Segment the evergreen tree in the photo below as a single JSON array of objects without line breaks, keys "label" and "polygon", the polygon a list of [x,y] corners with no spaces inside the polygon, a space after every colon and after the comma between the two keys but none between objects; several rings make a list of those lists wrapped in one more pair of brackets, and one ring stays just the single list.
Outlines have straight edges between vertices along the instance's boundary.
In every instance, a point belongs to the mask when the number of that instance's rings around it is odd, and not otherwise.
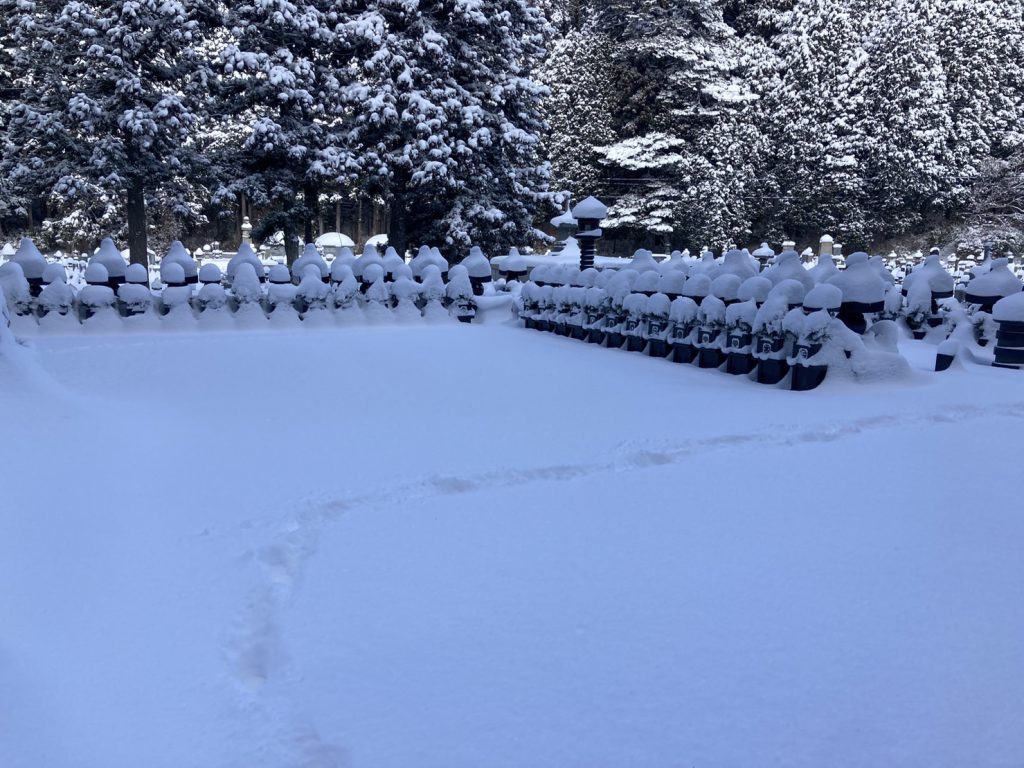
[{"label": "evergreen tree", "polygon": [[495,253],[532,238],[534,209],[550,197],[546,191],[548,168],[540,156],[540,137],[545,127],[540,103],[545,90],[531,79],[531,68],[544,57],[547,25],[540,11],[527,0],[425,1],[355,0],[337,29],[344,39],[346,88],[343,101],[355,116],[350,138],[358,148],[363,192],[383,198],[391,207],[390,241],[399,249],[429,241],[445,243],[457,257],[473,243]]},{"label": "evergreen tree", "polygon": [[614,94],[608,74],[611,64],[610,41],[598,32],[574,30],[555,44],[539,76],[550,91],[544,103],[550,129],[545,143],[552,166],[552,181],[558,190],[569,192],[573,200],[580,200],[590,195],[601,196],[608,192],[597,149],[614,142],[616,138],[612,128],[612,108]]},{"label": "evergreen tree", "polygon": [[289,264],[298,257],[298,231],[304,228],[307,239],[312,238],[321,188],[353,171],[343,129],[344,116],[341,110],[341,83],[327,63],[336,38],[325,3],[308,0],[284,0],[272,3],[253,0],[228,4],[223,21],[228,36],[215,56],[219,78],[211,114],[211,129],[205,139],[214,158],[220,179],[213,196],[217,204],[232,204],[242,194],[265,212],[258,235],[283,230]]},{"label": "evergreen tree", "polygon": [[213,19],[212,7],[204,0],[134,0],[130,2],[0,0],[0,15],[11,23],[16,97],[6,106],[7,134],[0,173],[26,197],[42,196],[75,219],[102,220],[123,201],[132,262],[147,264],[147,194],[159,189],[169,207],[184,205],[184,178],[196,160],[188,141],[195,121],[188,95],[208,80],[195,46],[198,29]]}]

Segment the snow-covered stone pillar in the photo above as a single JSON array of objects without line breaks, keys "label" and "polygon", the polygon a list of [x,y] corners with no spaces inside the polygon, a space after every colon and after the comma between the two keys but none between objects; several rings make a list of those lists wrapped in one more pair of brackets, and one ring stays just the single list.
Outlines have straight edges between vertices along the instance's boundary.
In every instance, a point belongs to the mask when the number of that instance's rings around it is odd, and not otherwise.
[{"label": "snow-covered stone pillar", "polygon": [[251,234],[253,227],[250,221],[249,217],[245,216],[241,226],[241,232],[242,242],[251,245]]},{"label": "snow-covered stone pillar", "polygon": [[1024,292],[1017,292],[996,302],[993,311],[993,318],[997,325],[994,367],[1021,369],[1024,365]]},{"label": "snow-covered stone pillar", "polygon": [[832,253],[833,257],[843,258],[843,245],[840,243],[833,243],[832,248]]},{"label": "snow-covered stone pillar", "polygon": [[582,201],[572,209],[571,214],[578,222],[579,230],[576,237],[580,247],[580,260],[579,267],[581,271],[593,267],[596,253],[596,242],[603,234],[599,223],[607,216],[608,210],[606,206],[596,198],[592,196]]},{"label": "snow-covered stone pillar", "polygon": [[834,240],[832,236],[826,234],[821,237],[819,245],[819,256],[833,255],[833,250]]}]

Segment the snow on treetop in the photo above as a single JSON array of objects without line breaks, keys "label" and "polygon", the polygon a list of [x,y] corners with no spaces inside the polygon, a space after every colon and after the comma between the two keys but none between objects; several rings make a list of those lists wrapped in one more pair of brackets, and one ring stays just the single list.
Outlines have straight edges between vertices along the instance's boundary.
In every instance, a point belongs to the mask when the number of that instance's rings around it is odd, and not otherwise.
[{"label": "snow on treetop", "polygon": [[993,319],[998,322],[1007,322],[1024,323],[1024,292],[1018,291],[1018,292],[1005,297],[996,302],[993,308]]},{"label": "snow on treetop", "polygon": [[578,220],[583,219],[600,220],[606,218],[608,214],[608,208],[599,200],[595,197],[589,196],[572,208],[571,215]]}]

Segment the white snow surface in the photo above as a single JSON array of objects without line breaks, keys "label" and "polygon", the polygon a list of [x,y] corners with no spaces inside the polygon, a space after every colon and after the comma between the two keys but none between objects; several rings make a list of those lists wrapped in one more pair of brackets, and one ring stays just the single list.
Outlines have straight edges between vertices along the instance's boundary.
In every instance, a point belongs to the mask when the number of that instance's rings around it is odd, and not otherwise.
[{"label": "white snow surface", "polygon": [[[1024,764],[1024,610],[1024,529],[1017,472],[996,457],[1015,454],[1024,420],[1024,377],[964,360],[947,373],[933,374],[934,346],[901,341],[913,372],[869,385],[834,376],[813,392],[795,393],[733,376],[504,325],[431,325],[29,338],[22,346],[0,326],[0,402],[4,403],[0,464],[0,763],[5,768],[240,768],[674,766],[1011,766]],[[320,390],[315,419],[287,404],[312,387]]]}]

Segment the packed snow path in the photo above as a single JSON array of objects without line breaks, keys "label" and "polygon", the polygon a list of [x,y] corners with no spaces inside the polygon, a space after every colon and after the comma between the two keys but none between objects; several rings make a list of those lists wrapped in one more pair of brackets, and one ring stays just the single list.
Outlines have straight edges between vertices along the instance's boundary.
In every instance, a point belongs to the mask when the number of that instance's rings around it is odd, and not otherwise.
[{"label": "packed snow path", "polygon": [[0,446],[0,579],[0,765],[21,766],[514,766],[819,765],[1004,766],[1023,762],[1024,688],[1023,533],[1013,452],[1024,424],[1024,381],[1018,373],[974,366],[863,386],[833,379],[812,393],[792,393],[721,374],[514,328],[452,325],[285,332],[38,339],[16,362],[32,374],[0,377],[6,435]]}]

